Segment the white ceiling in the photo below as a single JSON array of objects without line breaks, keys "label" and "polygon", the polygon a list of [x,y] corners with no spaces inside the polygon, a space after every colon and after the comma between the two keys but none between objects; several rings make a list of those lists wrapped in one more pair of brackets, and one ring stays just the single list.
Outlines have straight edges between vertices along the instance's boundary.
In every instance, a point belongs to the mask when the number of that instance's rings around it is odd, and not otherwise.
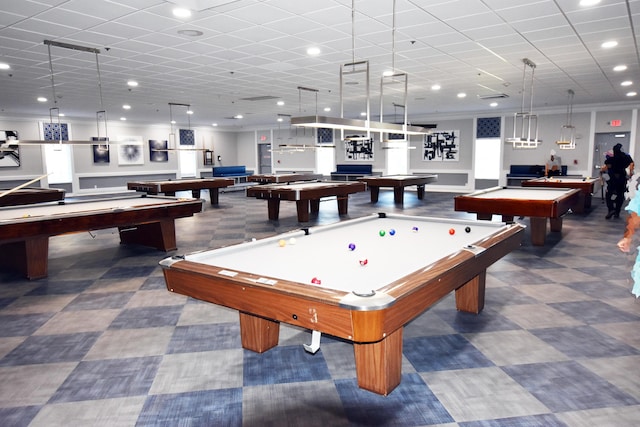
[{"label": "white ceiling", "polygon": [[[603,0],[594,7],[579,7],[579,0],[395,0],[379,0],[269,0],[0,0],[0,62],[10,63],[11,69],[0,71],[0,115],[47,115],[54,105],[68,117],[96,118],[96,111],[105,109],[111,121],[123,116],[136,123],[166,123],[169,118],[169,103],[190,104],[194,114],[189,116],[192,126],[215,123],[228,128],[274,127],[278,114],[297,116],[313,114],[340,116],[340,88],[344,88],[344,117],[355,117],[366,106],[366,73],[345,76],[347,84],[340,85],[340,65],[357,61],[369,61],[371,118],[377,119],[380,111],[380,75],[392,66],[409,76],[406,107],[411,123],[428,123],[440,115],[512,113],[529,110],[529,80],[534,70],[533,109],[568,110],[568,90],[574,90],[573,106],[612,104],[640,104],[640,96],[628,97],[626,92],[640,90],[640,0]],[[405,110],[390,103],[404,105],[402,83],[384,87],[385,121],[400,121]],[[54,104],[47,40],[100,49],[99,55],[50,46],[57,102]],[[185,20],[173,17],[172,10],[178,3],[192,7],[193,15]],[[505,93],[494,109],[479,96]],[[171,107],[175,120],[187,122],[186,107]],[[305,53],[309,46],[319,46],[322,54],[312,58]],[[199,38],[181,35],[180,30],[201,30]],[[608,50],[601,47],[602,42],[616,40],[619,46]],[[524,66],[523,57],[536,63],[535,70]],[[627,64],[625,72],[613,72],[614,65]],[[125,83],[133,78],[140,86],[130,89]],[[38,95],[50,99],[46,104],[36,102]],[[623,80],[633,80],[631,87],[621,87]],[[433,84],[442,85],[438,92],[431,90]],[[466,98],[457,99],[458,92],[466,92]],[[123,103],[131,105],[131,110],[122,110]],[[243,113],[241,121],[230,117]],[[328,105],[332,113],[322,111]]]}]

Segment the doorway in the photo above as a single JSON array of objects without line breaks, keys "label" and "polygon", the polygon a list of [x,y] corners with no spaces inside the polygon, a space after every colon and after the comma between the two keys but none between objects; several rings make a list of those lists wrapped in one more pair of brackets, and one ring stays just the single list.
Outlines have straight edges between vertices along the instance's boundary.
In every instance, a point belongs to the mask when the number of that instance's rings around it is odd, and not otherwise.
[{"label": "doorway", "polygon": [[258,144],[259,168],[259,174],[268,174],[272,173],[272,168],[271,161],[272,163],[271,148],[271,144],[265,143]]},{"label": "doorway", "polygon": [[630,145],[630,132],[610,132],[606,133],[596,133],[594,139],[593,168],[593,172],[591,176],[599,176],[599,172],[605,161],[605,153],[612,150],[613,146],[619,143],[622,144],[622,151],[628,154]]}]

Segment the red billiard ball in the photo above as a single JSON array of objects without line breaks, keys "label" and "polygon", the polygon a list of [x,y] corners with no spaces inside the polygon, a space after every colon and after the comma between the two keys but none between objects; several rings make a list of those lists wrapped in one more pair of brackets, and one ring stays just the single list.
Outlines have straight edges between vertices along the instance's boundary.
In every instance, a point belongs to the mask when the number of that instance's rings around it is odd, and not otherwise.
[{"label": "red billiard ball", "polygon": [[362,259],[364,260],[360,260],[359,262],[361,266],[366,266],[368,264],[368,260],[366,259]]},{"label": "red billiard ball", "polygon": [[449,228],[449,233],[450,235],[454,235],[455,233],[455,229],[451,228],[450,230]]},{"label": "red billiard ball", "polygon": [[316,285],[320,285],[321,284],[321,280],[315,277],[311,279],[311,283]]}]

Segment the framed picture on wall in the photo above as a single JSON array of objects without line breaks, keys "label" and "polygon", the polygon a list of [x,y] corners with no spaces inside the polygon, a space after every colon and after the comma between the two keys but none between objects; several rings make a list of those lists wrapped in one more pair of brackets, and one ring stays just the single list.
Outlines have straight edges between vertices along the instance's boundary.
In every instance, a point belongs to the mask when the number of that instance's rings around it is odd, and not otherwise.
[{"label": "framed picture on wall", "polygon": [[426,135],[423,144],[423,161],[459,161],[459,130],[454,130],[450,131],[434,131],[431,133]]},{"label": "framed picture on wall", "polygon": [[348,160],[355,160],[370,161],[374,159],[374,144],[373,139],[360,139],[359,137],[354,139],[347,139],[344,141],[345,145],[345,158]]},{"label": "framed picture on wall", "polygon": [[19,146],[15,144],[11,144],[11,141],[15,141],[18,140],[18,132],[10,130],[2,130],[0,133],[0,167],[20,167],[20,157]]},{"label": "framed picture on wall", "polygon": [[150,160],[152,162],[168,162],[168,140],[149,140]]},{"label": "framed picture on wall", "polygon": [[91,140],[98,142],[106,142],[103,144],[96,144],[92,145],[93,161],[96,164],[110,164],[110,153],[108,141],[108,137],[92,137]]},{"label": "framed picture on wall", "polygon": [[118,164],[123,166],[132,165],[140,165],[144,164],[142,136],[121,136],[117,138],[119,142],[117,145],[118,149],[117,151],[118,155]]}]

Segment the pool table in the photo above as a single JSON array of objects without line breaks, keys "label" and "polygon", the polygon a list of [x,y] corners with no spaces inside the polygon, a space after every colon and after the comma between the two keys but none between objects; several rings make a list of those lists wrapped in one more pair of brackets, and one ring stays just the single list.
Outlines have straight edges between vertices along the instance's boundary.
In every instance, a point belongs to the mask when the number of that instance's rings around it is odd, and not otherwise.
[{"label": "pool table", "polygon": [[478,219],[491,220],[494,214],[501,215],[504,222],[513,222],[515,216],[530,217],[531,241],[534,246],[544,246],[547,232],[546,226],[548,217],[551,231],[558,232],[562,230],[563,216],[579,202],[581,190],[561,188],[494,187],[489,189],[479,191],[469,194],[454,197],[454,210],[476,213]]},{"label": "pool table", "polygon": [[287,183],[301,181],[315,181],[320,180],[324,177],[320,174],[304,173],[285,173],[283,174],[257,174],[248,176],[247,179],[248,182],[256,182],[261,184],[274,183]]},{"label": "pool table", "polygon": [[146,245],[165,251],[176,250],[175,219],[190,216],[202,210],[202,199],[179,199],[160,196],[133,195],[123,197],[106,198],[73,202],[45,203],[0,209],[0,243],[2,254],[0,261],[3,266],[17,268],[23,271],[28,279],[47,277],[49,237],[57,235],[118,227],[121,243]]},{"label": "pool table", "polygon": [[133,190],[153,195],[163,194],[167,196],[175,196],[177,191],[192,191],[193,198],[200,198],[201,189],[209,189],[210,201],[212,206],[218,205],[219,201],[219,188],[222,188],[234,185],[234,180],[230,178],[203,178],[197,179],[187,179],[148,181],[138,181],[128,182],[127,186],[129,190]]},{"label": "pool table", "polygon": [[279,323],[283,322],[330,335],[353,342],[357,381],[361,388],[383,395],[389,394],[401,381],[403,326],[454,290],[457,309],[478,314],[484,307],[486,268],[521,245],[524,226],[517,224],[406,216],[395,214],[376,214],[323,226],[313,227],[223,248],[165,258],[161,263],[168,291],[239,310],[242,348],[261,353],[278,345]]},{"label": "pool table", "polygon": [[541,178],[522,181],[521,186],[526,187],[565,188],[579,189],[580,191],[579,200],[572,210],[577,213],[583,213],[587,211],[591,208],[592,199],[592,195],[595,191],[595,185],[600,182],[600,178],[580,178],[557,176],[559,177]]},{"label": "pool table", "polygon": [[[48,202],[59,201],[64,199],[65,191],[60,189],[44,188],[30,188],[28,187],[15,190],[1,197],[0,198],[0,207],[23,205]],[[9,189],[0,189],[0,194],[11,190]]]},{"label": "pool table", "polygon": [[371,203],[376,203],[379,198],[379,192],[381,187],[391,187],[394,191],[394,203],[398,204],[402,204],[404,200],[405,187],[417,185],[417,198],[420,200],[424,199],[425,185],[437,181],[437,175],[390,175],[388,176],[366,176],[357,179],[366,183],[370,191],[371,199]]},{"label": "pool table", "polygon": [[366,190],[366,185],[361,182],[339,182],[327,181],[325,182],[301,182],[286,184],[270,184],[253,186],[246,189],[246,196],[261,199],[266,199],[268,203],[268,218],[271,220],[278,220],[279,215],[280,200],[295,201],[297,209],[297,217],[299,222],[308,222],[310,217],[309,213],[317,214],[319,212],[320,198],[336,196],[339,215],[346,215],[348,211],[348,195]]}]

